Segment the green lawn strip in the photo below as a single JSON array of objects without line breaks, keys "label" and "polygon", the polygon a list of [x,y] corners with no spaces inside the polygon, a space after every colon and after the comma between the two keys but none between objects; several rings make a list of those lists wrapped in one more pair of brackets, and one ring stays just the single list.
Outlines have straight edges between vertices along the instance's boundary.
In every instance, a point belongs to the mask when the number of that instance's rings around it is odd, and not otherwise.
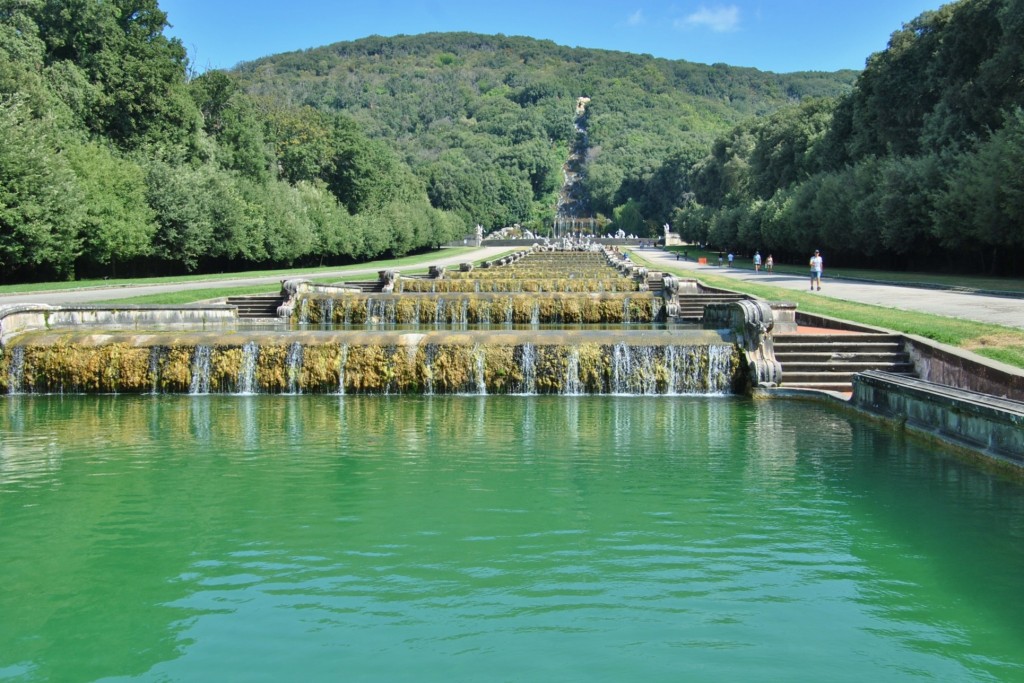
[{"label": "green lawn strip", "polygon": [[[231,280],[265,276],[278,276],[283,279],[297,275],[314,275],[319,272],[328,272],[340,274],[356,271],[422,266],[430,265],[441,256],[446,258],[473,251],[472,247],[456,247],[397,259],[376,261],[339,267],[331,266],[243,272],[224,274],[208,274],[146,278],[95,280],[8,285],[0,285],[0,294],[13,294],[31,292],[59,291],[77,289],[140,285],[186,283],[201,281],[218,282],[229,284]],[[328,281],[336,281],[336,277]]]},{"label": "green lawn strip", "polygon": [[[694,278],[708,286],[751,294],[769,301],[785,301],[797,303],[799,311],[818,314],[924,337],[945,344],[958,347],[1024,369],[1024,331],[1015,328],[969,321],[961,319],[826,298],[808,293],[744,281],[702,272],[698,276],[692,271],[670,268],[667,271],[684,278]],[[644,265],[655,267],[649,262],[645,261]]]},{"label": "green lawn strip", "polygon": [[[265,295],[275,295],[280,293],[280,287],[275,284],[269,284],[240,287],[225,286],[185,290],[174,292],[102,300],[91,303],[100,304],[159,305],[184,305],[226,298],[230,296]],[[330,277],[309,277],[310,281],[319,284],[341,284],[342,280],[335,274]],[[405,274],[425,273],[427,268],[415,268]],[[249,276],[272,275],[273,272],[251,273]],[[409,266],[417,265],[410,259],[405,260],[404,265]],[[353,268],[364,269],[369,267],[365,265]],[[429,256],[436,258],[436,253]],[[513,249],[507,253],[514,253]],[[429,260],[422,257],[420,260]]]},{"label": "green lawn strip", "polygon": [[[936,285],[946,287],[961,287],[974,290],[1016,292],[1024,292],[1024,279],[953,275],[938,273],[922,273],[843,268],[830,268],[826,262],[826,275],[832,277],[846,278],[906,284]],[[699,250],[686,247],[668,247],[669,251],[681,253],[686,250],[689,259],[695,260],[699,257],[706,257],[709,264],[717,265],[718,251]],[[809,272],[806,264],[786,264],[775,261],[774,270],[779,273],[804,275]],[[744,257],[735,261],[733,267],[753,271],[753,265],[750,258]]]},{"label": "green lawn strip", "polygon": [[122,298],[113,300],[107,299],[90,303],[100,305],[180,305],[191,304],[226,298],[230,296],[275,295],[280,293],[280,287],[272,284],[241,287],[222,287],[185,290],[164,293]]}]

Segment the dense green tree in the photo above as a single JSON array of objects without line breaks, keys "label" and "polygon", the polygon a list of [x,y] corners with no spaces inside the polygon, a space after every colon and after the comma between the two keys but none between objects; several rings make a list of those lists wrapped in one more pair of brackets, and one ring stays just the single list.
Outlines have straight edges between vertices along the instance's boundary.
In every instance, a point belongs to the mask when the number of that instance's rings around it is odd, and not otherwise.
[{"label": "dense green tree", "polygon": [[0,225],[0,266],[6,279],[15,280],[32,276],[43,278],[68,279],[74,276],[74,263],[80,249],[79,236],[83,224],[82,195],[70,163],[60,149],[62,145],[58,133],[49,122],[35,119],[30,115],[27,104],[19,98],[0,100]]},{"label": "dense green tree", "polygon": [[621,206],[616,208],[613,213],[613,227],[617,230],[621,229],[628,235],[645,236],[648,232],[641,213],[639,209],[639,203],[631,199]]},{"label": "dense green tree", "polygon": [[185,91],[186,53],[179,40],[167,38],[163,32],[167,25],[167,17],[154,0],[44,0],[33,7],[39,34],[46,46],[45,63],[50,66],[63,62],[71,62],[83,71],[97,90],[86,123],[91,130],[126,146],[136,146],[143,143],[172,146],[184,150],[193,150],[198,120],[195,108]]},{"label": "dense green tree", "polygon": [[67,156],[76,177],[76,184],[81,194],[82,223],[80,229],[81,252],[76,272],[80,275],[91,273],[113,276],[118,275],[118,265],[150,255],[156,226],[154,213],[147,202],[145,172],[138,164],[122,157],[97,142],[69,146]]}]

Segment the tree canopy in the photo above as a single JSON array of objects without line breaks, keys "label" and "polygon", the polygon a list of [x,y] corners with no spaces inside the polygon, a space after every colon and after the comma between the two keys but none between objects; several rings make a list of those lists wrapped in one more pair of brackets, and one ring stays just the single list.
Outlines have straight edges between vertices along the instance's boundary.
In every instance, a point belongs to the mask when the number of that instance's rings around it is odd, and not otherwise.
[{"label": "tree canopy", "polygon": [[[689,239],[739,251],[773,252],[780,261],[821,247],[833,264],[935,267],[1005,273],[1020,272],[1024,247],[1021,219],[1024,145],[1024,4],[1019,0],[961,0],[909,20],[860,72],[775,74],[717,64],[710,66],[617,52],[564,47],[531,38],[454,33],[369,38],[259,59],[230,70],[192,74],[183,45],[165,34],[168,19],[155,0],[0,0],[0,265],[7,281],[340,262],[428,249],[461,237],[472,224],[494,229],[517,223],[542,231],[551,223],[570,150],[586,150],[581,170],[584,205],[603,222],[610,218],[640,235],[657,235],[667,221]],[[577,97],[590,97],[580,129],[574,125]]]}]

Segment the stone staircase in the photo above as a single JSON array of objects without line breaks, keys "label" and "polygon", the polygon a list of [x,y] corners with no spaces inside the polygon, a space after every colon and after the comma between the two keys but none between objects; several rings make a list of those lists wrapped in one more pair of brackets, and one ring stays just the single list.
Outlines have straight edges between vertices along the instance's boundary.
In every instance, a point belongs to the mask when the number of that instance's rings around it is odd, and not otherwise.
[{"label": "stone staircase", "polygon": [[705,307],[710,304],[729,303],[749,298],[741,294],[724,292],[718,293],[703,292],[699,293],[686,293],[678,294],[676,298],[679,308],[679,317],[686,322],[699,322],[703,320]]},{"label": "stone staircase", "polygon": [[276,295],[266,296],[235,296],[227,298],[226,304],[234,306],[238,309],[238,317],[246,319],[265,318],[276,318],[278,307],[285,302],[284,296]]},{"label": "stone staircase", "polygon": [[847,393],[852,392],[852,378],[856,373],[868,370],[879,370],[907,376],[916,376],[916,372],[899,335],[866,333],[844,334],[782,334],[773,336],[775,356],[782,366],[781,388],[805,388]]},{"label": "stone staircase", "polygon": [[346,288],[356,289],[360,292],[365,293],[378,293],[382,292],[384,283],[378,279],[373,281],[356,281],[343,283]]}]

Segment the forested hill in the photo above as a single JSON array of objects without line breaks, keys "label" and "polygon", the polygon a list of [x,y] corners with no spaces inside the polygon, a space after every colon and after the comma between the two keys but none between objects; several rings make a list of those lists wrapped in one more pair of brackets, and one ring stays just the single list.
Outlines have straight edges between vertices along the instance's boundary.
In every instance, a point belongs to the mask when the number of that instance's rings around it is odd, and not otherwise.
[{"label": "forested hill", "polygon": [[[411,36],[375,37],[267,57],[238,67],[234,72],[250,95],[269,101],[308,106],[322,112],[344,112],[372,137],[389,142],[425,184],[434,207],[455,211],[468,221],[492,228],[516,223],[545,225],[552,216],[564,161],[575,138],[573,115],[577,96],[590,96],[587,125],[591,150],[587,176],[592,211],[611,217],[615,209],[646,192],[653,173],[668,158],[686,166],[706,156],[714,139],[745,118],[766,113],[809,97],[833,97],[850,91],[857,72],[776,74],[718,64],[712,66],[619,52],[567,47],[532,38],[455,33],[439,33]],[[647,202],[654,223],[656,194],[670,211],[673,200],[653,186]]]}]

